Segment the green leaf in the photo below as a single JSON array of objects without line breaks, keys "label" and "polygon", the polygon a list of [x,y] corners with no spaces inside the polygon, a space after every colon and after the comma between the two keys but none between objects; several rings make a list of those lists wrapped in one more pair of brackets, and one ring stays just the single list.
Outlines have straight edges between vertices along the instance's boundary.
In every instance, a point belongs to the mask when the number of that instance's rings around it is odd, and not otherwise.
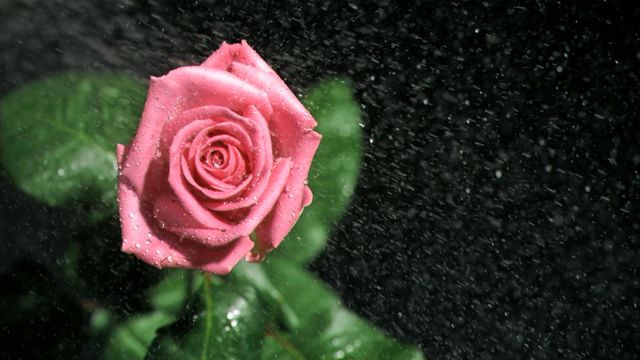
[{"label": "green leaf", "polygon": [[[341,306],[338,298],[321,282],[294,263],[282,261],[271,261],[264,266],[272,281],[283,295],[300,321],[297,328],[272,330],[268,333],[279,346],[272,344],[265,344],[263,359],[280,359],[279,354],[285,352],[294,359],[377,359],[420,360],[425,357],[418,349],[401,344],[372,327],[352,312]],[[275,354],[273,358],[266,357],[268,353]]]},{"label": "green leaf", "polygon": [[[315,336],[314,331],[323,326],[328,325],[331,319],[332,313],[341,306],[339,298],[327,287],[318,279],[310,274],[299,266],[299,265],[289,261],[278,259],[269,259],[262,264],[271,281],[282,295],[291,309],[298,319],[298,325],[297,330],[303,332],[296,335],[305,336]],[[303,333],[308,330],[313,333],[307,334]]]},{"label": "green leaf", "polygon": [[275,315],[280,317],[288,326],[297,327],[299,324],[299,320],[294,312],[289,306],[284,297],[271,281],[261,264],[249,263],[243,260],[239,262],[229,275],[230,281],[248,284],[256,289],[261,299],[264,303],[269,305],[270,309],[275,309],[278,313]]},{"label": "green leaf", "polygon": [[[148,302],[156,311],[134,317],[116,326],[111,333],[105,347],[102,358],[106,360],[121,359],[143,359],[147,352],[149,346],[155,337],[156,330],[175,321],[181,311],[188,296],[190,281],[192,273],[182,269],[167,269],[163,279],[146,291]],[[91,321],[93,329],[97,330],[94,324],[97,314],[102,315],[99,308],[93,315]]]},{"label": "green leaf", "polygon": [[239,282],[217,284],[206,279],[201,289],[201,295],[194,300],[189,307],[192,311],[186,313],[179,321],[161,330],[151,347],[146,359],[244,359],[248,360],[260,358],[266,315],[264,305],[261,301],[255,288],[246,285]]},{"label": "green leaf", "polygon": [[342,80],[328,80],[322,82],[312,89],[304,102],[318,123],[317,130],[323,137],[312,164],[309,177],[309,185],[314,195],[313,204],[306,208],[295,227],[274,255],[281,256],[303,263],[312,260],[324,247],[332,225],[343,213],[353,192],[357,180],[362,157],[362,133],[360,125],[360,112],[359,107],[353,96],[349,83]]},{"label": "green leaf", "polygon": [[115,328],[108,341],[102,357],[105,360],[130,360],[143,359],[149,346],[153,340],[156,334],[156,330],[174,321],[174,317],[161,311],[154,311],[156,312],[133,317]]},{"label": "green leaf", "polygon": [[109,74],[89,74],[70,73],[35,81],[16,90],[0,100],[0,147],[2,163],[19,188],[49,205],[56,206],[79,200],[93,203],[98,199],[115,210],[116,174],[116,162],[115,153],[116,143],[127,143],[135,131],[145,97],[145,87],[140,83],[127,77]]},{"label": "green leaf", "polygon": [[150,303],[156,310],[162,311],[168,314],[178,314],[182,308],[187,297],[189,288],[189,280],[191,275],[187,270],[179,269],[166,269],[164,279],[147,291],[147,295]]}]

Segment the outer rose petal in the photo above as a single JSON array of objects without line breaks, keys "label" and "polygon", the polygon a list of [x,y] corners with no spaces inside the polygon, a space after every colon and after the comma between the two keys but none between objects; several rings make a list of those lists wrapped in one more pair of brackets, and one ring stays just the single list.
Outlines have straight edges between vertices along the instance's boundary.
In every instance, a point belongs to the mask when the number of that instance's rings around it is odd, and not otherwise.
[{"label": "outer rose petal", "polygon": [[[170,267],[195,268],[222,275],[229,272],[237,262],[247,254],[253,246],[253,242],[247,237],[242,237],[224,246],[210,248],[194,242],[183,240],[171,233],[163,230],[157,226],[149,223],[149,219],[145,218],[145,213],[149,213],[146,204],[140,200],[127,180],[121,176],[118,187],[118,197],[123,238],[122,251],[133,254],[142,260],[159,268]],[[117,156],[119,163],[127,149],[123,145],[118,145]]]},{"label": "outer rose petal", "polygon": [[303,199],[303,207],[310,205],[313,199],[313,194],[311,190],[308,186],[305,186],[304,190]]},{"label": "outer rose petal", "polygon": [[228,44],[223,42],[219,49],[203,62],[201,66],[214,69],[227,70],[232,62],[239,62],[253,67],[258,70],[269,73],[275,73],[272,69],[248,44],[245,40],[242,40],[240,44]]},{"label": "outer rose petal", "polygon": [[273,140],[273,150],[283,156],[293,158],[294,165],[286,186],[288,193],[281,196],[269,217],[257,228],[260,251],[267,251],[278,246],[294,225],[300,215],[302,208],[309,203],[309,196],[305,194],[307,188],[303,184],[308,175],[310,164],[321,139],[321,135],[312,130],[317,124],[306,108],[301,103],[280,78],[273,72],[260,72],[241,62],[235,62],[231,64],[230,71],[240,78],[252,84],[266,92],[273,109],[273,113],[269,126],[273,133],[278,134]]},{"label": "outer rose petal", "polygon": [[259,246],[263,251],[267,251],[278,246],[279,244],[294,226],[300,215],[304,206],[310,204],[312,197],[308,187],[303,184],[308,175],[310,165],[321,138],[320,134],[312,131],[307,137],[306,141],[300,146],[299,150],[294,159],[294,165],[286,185],[284,186],[289,187],[289,192],[281,195],[268,218],[265,219],[256,230],[258,238]]}]

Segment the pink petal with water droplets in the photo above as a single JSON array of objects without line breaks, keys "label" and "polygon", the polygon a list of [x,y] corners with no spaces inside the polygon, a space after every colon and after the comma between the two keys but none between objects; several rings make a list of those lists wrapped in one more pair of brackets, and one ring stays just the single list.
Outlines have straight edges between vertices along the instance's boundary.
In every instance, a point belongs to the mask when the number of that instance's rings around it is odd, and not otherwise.
[{"label": "pink petal with water droplets", "polygon": [[[236,263],[248,253],[253,246],[253,242],[247,237],[237,239],[222,246],[213,248],[204,246],[198,243],[183,239],[161,228],[154,218],[149,218],[148,215],[153,213],[148,204],[140,200],[133,187],[125,178],[121,177],[118,186],[118,196],[123,240],[121,248],[123,252],[134,254],[138,258],[158,268],[167,268],[174,267],[199,269],[203,271],[224,275],[230,271]],[[118,146],[119,159],[125,150],[125,146]]]}]

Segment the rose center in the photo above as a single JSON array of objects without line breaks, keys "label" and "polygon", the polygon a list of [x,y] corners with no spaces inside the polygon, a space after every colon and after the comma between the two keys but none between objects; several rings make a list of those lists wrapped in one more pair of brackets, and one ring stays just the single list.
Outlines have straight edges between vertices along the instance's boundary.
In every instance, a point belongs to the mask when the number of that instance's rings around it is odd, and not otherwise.
[{"label": "rose center", "polygon": [[214,168],[219,168],[223,166],[225,161],[224,155],[221,152],[217,151],[212,151],[209,156],[210,158],[209,162],[211,163]]},{"label": "rose center", "polygon": [[227,161],[226,154],[218,149],[210,149],[206,156],[201,157],[201,161],[205,164],[211,167],[216,169],[221,168],[225,166]]}]

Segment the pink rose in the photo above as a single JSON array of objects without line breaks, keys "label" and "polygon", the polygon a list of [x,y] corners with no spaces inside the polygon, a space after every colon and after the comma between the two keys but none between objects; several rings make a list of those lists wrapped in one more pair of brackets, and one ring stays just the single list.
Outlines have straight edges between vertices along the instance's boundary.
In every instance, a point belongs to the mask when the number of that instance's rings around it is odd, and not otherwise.
[{"label": "pink rose", "polygon": [[130,146],[118,145],[118,161],[120,168],[118,195],[123,238],[122,251],[129,253],[158,268],[169,267],[193,268],[220,274],[228,273],[239,260],[246,256],[249,261],[259,260],[265,253],[278,246],[312,199],[311,191],[305,184],[311,162],[321,138],[314,130],[316,122],[276,73],[246,42],[238,44],[224,44],[201,65],[180,67],[159,78],[151,78],[146,104],[137,132]]}]

